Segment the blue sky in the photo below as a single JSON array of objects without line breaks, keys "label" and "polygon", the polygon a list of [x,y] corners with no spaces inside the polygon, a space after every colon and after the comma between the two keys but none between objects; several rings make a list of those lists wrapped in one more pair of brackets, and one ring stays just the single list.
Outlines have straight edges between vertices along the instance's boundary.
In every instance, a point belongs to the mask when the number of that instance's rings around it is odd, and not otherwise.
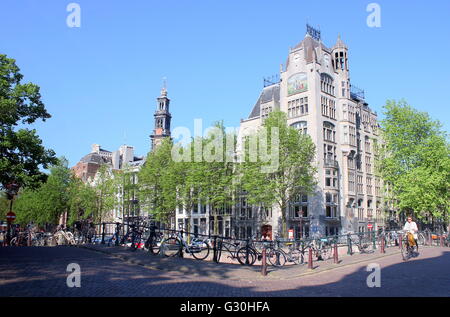
[{"label": "blue sky", "polygon": [[[0,0],[0,52],[16,59],[25,80],[38,84],[51,119],[34,125],[46,146],[54,149],[58,156],[66,156],[72,165],[90,151],[91,144],[97,143],[110,150],[116,150],[123,143],[135,145],[137,155],[145,155],[149,149],[149,137],[154,127],[153,116],[163,77],[167,77],[168,92],[171,99],[172,127],[183,126],[192,129],[194,118],[203,118],[204,127],[218,120],[224,120],[226,126],[238,127],[240,119],[248,116],[262,89],[263,77],[277,74],[281,63],[285,63],[289,48],[294,46],[303,39],[307,22],[320,28],[324,45],[333,46],[339,33],[349,48],[351,83],[365,90],[367,102],[380,116],[386,99],[405,99],[416,108],[428,112],[449,131],[450,35],[450,1],[357,1],[217,0],[136,0],[132,1],[116,0]],[[66,24],[67,4],[77,2],[81,8],[81,28],[69,28]],[[367,27],[367,4],[377,2],[381,8],[381,28]]]}]

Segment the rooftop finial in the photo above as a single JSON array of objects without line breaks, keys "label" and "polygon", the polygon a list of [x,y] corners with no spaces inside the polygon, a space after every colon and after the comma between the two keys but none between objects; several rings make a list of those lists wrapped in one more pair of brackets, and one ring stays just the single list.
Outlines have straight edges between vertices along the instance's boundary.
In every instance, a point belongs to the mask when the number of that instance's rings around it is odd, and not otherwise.
[{"label": "rooftop finial", "polygon": [[346,48],[346,46],[342,40],[340,34],[341,33],[338,33],[338,37],[335,45],[336,48]]},{"label": "rooftop finial", "polygon": [[167,94],[167,78],[165,77],[163,77],[163,86],[161,91],[161,95],[166,96]]}]

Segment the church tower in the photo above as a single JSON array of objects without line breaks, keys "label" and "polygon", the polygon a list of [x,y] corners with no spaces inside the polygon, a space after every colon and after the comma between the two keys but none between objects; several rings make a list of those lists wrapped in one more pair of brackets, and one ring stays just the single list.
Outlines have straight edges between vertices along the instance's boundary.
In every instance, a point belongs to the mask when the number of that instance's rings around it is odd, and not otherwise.
[{"label": "church tower", "polygon": [[166,88],[165,83],[161,91],[161,95],[157,99],[157,107],[154,116],[155,121],[154,127],[155,127],[152,135],[150,135],[151,143],[151,150],[155,149],[162,141],[162,139],[166,137],[170,137],[171,133],[170,131],[171,117],[169,110],[170,99],[167,96],[167,92]]}]

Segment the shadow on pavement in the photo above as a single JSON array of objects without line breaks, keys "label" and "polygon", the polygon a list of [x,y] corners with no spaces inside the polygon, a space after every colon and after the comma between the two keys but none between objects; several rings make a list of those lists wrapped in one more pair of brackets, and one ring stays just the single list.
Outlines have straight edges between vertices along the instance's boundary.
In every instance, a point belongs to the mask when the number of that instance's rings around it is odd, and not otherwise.
[{"label": "shadow on pavement", "polygon": [[[281,296],[288,297],[311,296],[380,296],[384,297],[401,296],[450,296],[450,252],[445,249],[427,251],[421,250],[429,257],[422,258],[418,257],[408,261],[382,266],[385,259],[379,259],[381,266],[381,287],[368,288],[366,281],[371,272],[366,271],[366,267],[342,269],[287,280],[274,280],[244,281],[228,279],[229,271],[237,269],[235,265],[220,265],[202,266],[202,270],[187,266],[188,271],[179,273],[154,270],[127,263],[120,259],[81,249],[68,247],[38,248],[0,248],[0,296],[174,296],[181,297],[212,296],[239,297],[244,296],[253,297]],[[69,263],[80,263],[82,277],[80,288],[69,288],[66,284],[68,273],[66,269]]]}]

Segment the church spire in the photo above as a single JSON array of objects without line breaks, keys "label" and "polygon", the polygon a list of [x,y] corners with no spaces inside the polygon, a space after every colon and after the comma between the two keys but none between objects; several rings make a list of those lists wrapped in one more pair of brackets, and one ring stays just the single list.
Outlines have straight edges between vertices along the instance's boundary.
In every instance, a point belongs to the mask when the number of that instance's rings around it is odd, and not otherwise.
[{"label": "church spire", "polygon": [[161,91],[161,96],[167,96],[167,84],[166,82],[167,78],[165,77],[163,77],[163,85]]},{"label": "church spire", "polygon": [[161,143],[163,138],[170,137],[171,133],[170,131],[171,119],[171,115],[169,111],[170,100],[167,96],[166,79],[164,76],[163,81],[163,86],[161,90],[161,95],[157,99],[157,106],[156,110],[154,114],[154,130],[152,135],[150,135],[151,143],[151,148],[152,150]]}]

